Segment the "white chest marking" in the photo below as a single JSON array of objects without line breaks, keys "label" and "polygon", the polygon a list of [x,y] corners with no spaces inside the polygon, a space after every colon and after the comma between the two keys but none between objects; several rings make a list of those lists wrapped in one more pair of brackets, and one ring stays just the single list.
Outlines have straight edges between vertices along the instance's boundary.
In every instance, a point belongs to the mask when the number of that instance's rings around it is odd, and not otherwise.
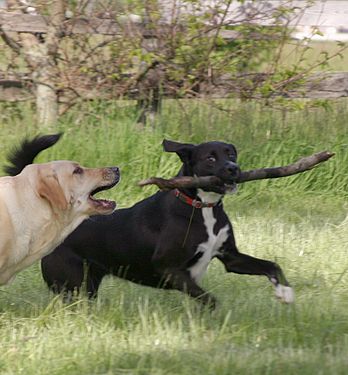
[{"label": "white chest marking", "polygon": [[208,237],[207,241],[199,244],[195,253],[202,252],[203,254],[197,261],[194,265],[189,268],[190,273],[192,278],[197,282],[199,282],[205,273],[210,262],[213,257],[216,256],[219,250],[227,239],[229,235],[229,225],[224,226],[216,235],[213,230],[216,220],[213,214],[213,208],[207,208],[202,208],[202,214]]}]

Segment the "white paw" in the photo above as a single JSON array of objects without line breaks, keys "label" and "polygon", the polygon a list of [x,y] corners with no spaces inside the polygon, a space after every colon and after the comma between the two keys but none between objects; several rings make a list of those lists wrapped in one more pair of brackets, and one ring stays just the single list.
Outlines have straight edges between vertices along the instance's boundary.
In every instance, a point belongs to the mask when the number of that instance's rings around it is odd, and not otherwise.
[{"label": "white paw", "polygon": [[281,302],[288,303],[293,303],[294,301],[294,292],[292,288],[288,286],[283,286],[285,285],[278,284],[275,288],[275,294],[277,298],[281,300]]}]

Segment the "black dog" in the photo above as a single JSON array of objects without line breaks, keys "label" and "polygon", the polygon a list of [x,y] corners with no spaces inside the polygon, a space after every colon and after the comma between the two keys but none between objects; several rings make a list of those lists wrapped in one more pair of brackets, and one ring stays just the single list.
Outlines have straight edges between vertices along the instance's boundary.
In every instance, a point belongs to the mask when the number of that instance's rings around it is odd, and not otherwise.
[{"label": "black dog", "polygon": [[[267,276],[276,288],[276,296],[285,302],[293,302],[293,292],[279,266],[272,262],[259,259],[240,253],[236,246],[231,224],[223,208],[222,199],[225,194],[233,191],[236,186],[235,181],[241,171],[236,163],[237,153],[234,145],[221,142],[209,142],[197,145],[179,143],[165,140],[163,144],[165,152],[177,152],[183,163],[179,176],[218,176],[225,182],[224,186],[214,188],[212,192],[196,189],[159,192],[127,209],[118,210],[108,217],[95,216],[85,221],[52,253],[41,260],[44,280],[56,292],[79,290],[84,279],[84,270],[87,269],[86,282],[87,291],[90,296],[95,296],[103,277],[109,273],[147,286],[175,289],[185,292],[204,303],[215,304],[215,298],[203,290],[198,284],[213,257],[217,257],[225,266],[227,272]],[[88,266],[84,268],[84,259]]]}]

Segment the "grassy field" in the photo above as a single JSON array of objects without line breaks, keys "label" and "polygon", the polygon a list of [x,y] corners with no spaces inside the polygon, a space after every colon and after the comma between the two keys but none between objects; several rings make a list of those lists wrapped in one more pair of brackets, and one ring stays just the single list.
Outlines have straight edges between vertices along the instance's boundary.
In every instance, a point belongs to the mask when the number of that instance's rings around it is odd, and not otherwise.
[{"label": "grassy field", "polygon": [[[99,298],[92,303],[81,297],[69,306],[48,292],[42,280],[38,264],[20,273],[11,285],[0,287],[0,374],[145,374],[157,375],[168,374],[346,374],[348,363],[348,260],[346,255],[348,224],[348,153],[347,100],[336,101],[329,112],[319,109],[296,112],[280,112],[254,104],[222,103],[231,110],[231,115],[211,109],[203,101],[195,104],[167,102],[155,128],[140,128],[135,122],[136,114],[127,103],[120,107],[100,103],[71,113],[57,127],[66,134],[58,145],[42,154],[40,161],[56,159],[74,159],[87,166],[120,165],[122,172],[122,182],[109,194],[118,200],[119,207],[125,207],[152,193],[155,188],[139,189],[135,182],[151,175],[174,176],[180,165],[176,155],[162,153],[161,142],[163,138],[196,142],[216,139],[233,142],[239,150],[239,162],[244,169],[288,163],[313,152],[328,149],[336,152],[335,158],[314,170],[301,175],[275,181],[250,182],[241,186],[238,195],[225,198],[225,207],[231,218],[240,250],[246,253],[278,261],[296,291],[296,302],[292,305],[282,305],[276,300],[271,285],[265,278],[226,274],[218,260],[212,263],[202,285],[215,295],[221,303],[214,313],[200,308],[196,302],[178,292],[169,292],[143,287],[110,277],[103,282]],[[0,110],[0,133],[2,137],[0,164],[4,164],[7,151],[24,136],[38,134],[30,107],[9,105]],[[44,129],[49,133],[58,129]]]}]

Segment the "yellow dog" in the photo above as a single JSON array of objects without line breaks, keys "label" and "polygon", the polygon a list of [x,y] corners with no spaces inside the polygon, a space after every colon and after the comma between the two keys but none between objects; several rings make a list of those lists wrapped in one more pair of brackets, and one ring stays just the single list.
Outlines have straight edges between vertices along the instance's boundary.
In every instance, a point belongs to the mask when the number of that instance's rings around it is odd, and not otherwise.
[{"label": "yellow dog", "polygon": [[0,285],[9,282],[17,272],[29,266],[49,253],[58,245],[88,216],[98,214],[109,214],[113,212],[116,206],[115,202],[106,200],[92,198],[95,193],[113,187],[119,180],[119,171],[118,167],[102,168],[85,168],[73,161],[55,161],[43,164],[30,164],[39,152],[57,142],[59,135],[37,137],[23,142],[20,148],[16,150],[10,158],[13,165],[5,169],[13,174],[16,169],[19,174],[13,177],[7,176],[0,178]]}]

